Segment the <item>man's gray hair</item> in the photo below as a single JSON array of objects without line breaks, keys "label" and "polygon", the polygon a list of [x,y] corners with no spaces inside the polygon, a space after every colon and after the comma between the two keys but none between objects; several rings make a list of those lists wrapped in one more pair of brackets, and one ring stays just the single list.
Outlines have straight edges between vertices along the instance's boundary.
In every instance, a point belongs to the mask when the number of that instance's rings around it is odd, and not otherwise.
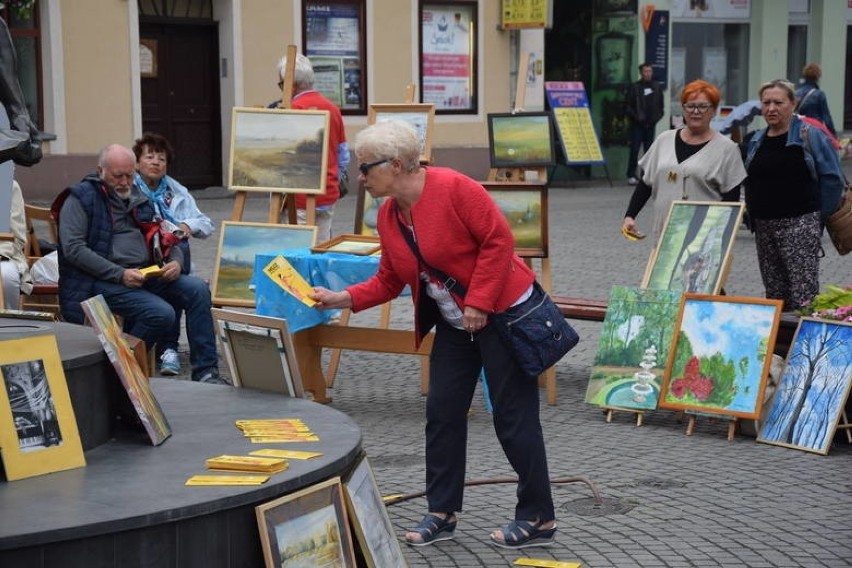
[{"label": "man's gray hair", "polygon": [[98,156],[98,166],[102,168],[106,166],[110,159],[118,153],[126,153],[135,162],[137,161],[134,153],[128,148],[120,144],[110,144],[100,149]]},{"label": "man's gray hair", "polygon": [[[295,61],[293,83],[294,90],[304,90],[313,88],[315,77],[311,62],[304,54],[297,54]],[[286,72],[287,60],[286,56],[280,59],[277,65],[277,69],[279,80],[283,81]]]},{"label": "man's gray hair", "polygon": [[356,134],[352,146],[356,155],[361,156],[365,154],[371,155],[375,160],[388,159],[398,159],[401,163],[403,170],[409,173],[416,171],[419,167],[420,147],[420,141],[413,127],[405,122],[393,119],[380,121],[362,130]]}]

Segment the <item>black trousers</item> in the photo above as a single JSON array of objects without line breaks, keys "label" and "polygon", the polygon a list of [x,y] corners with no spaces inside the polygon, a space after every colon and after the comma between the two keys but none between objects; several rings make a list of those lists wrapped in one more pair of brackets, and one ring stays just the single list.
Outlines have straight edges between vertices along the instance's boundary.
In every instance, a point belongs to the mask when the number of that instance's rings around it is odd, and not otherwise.
[{"label": "black trousers", "polygon": [[539,395],[537,381],[523,375],[491,323],[471,339],[470,334],[440,322],[437,327],[435,340],[430,358],[430,384],[427,398],[426,451],[426,480],[429,511],[454,512],[462,510],[466,465],[468,413],[480,371],[483,365],[493,408],[493,420],[496,433],[505,454],[519,478],[515,519],[548,521],[555,518],[545,448],[539,414]]}]

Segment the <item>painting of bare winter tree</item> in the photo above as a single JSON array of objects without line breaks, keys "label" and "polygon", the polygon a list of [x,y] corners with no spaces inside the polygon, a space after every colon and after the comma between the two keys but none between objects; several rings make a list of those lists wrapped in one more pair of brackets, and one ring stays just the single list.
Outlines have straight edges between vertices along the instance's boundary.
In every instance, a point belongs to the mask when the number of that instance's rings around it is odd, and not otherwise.
[{"label": "painting of bare winter tree", "polygon": [[848,323],[812,318],[802,318],[786,360],[786,366],[773,399],[765,422],[758,436],[757,441],[823,454],[828,453],[852,383],[852,324]]}]

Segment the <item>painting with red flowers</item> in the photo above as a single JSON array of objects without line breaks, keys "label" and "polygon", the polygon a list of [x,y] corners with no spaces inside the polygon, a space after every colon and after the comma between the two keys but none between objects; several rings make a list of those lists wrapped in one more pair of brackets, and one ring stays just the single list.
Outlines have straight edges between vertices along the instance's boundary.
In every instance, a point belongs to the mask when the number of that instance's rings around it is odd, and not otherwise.
[{"label": "painting with red flowers", "polygon": [[676,327],[662,384],[659,406],[665,408],[696,411],[742,418],[756,419],[760,416],[769,369],[782,308],[782,301],[765,299],[694,294],[684,294],[681,300]]}]

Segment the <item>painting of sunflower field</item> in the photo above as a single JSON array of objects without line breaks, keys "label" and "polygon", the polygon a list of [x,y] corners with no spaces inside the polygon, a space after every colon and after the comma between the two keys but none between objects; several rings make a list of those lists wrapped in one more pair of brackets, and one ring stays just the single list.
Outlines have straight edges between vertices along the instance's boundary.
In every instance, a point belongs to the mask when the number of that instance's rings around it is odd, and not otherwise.
[{"label": "painting of sunflower field", "polygon": [[680,299],[680,292],[616,286],[612,288],[585,399],[587,403],[603,407],[636,410],[653,410],[657,408],[661,380],[668,357]]},{"label": "painting of sunflower field", "polygon": [[684,294],[681,301],[677,322],[661,389],[660,407],[755,419],[760,415],[771,357],[779,324],[782,302],[778,300],[693,294]]}]

